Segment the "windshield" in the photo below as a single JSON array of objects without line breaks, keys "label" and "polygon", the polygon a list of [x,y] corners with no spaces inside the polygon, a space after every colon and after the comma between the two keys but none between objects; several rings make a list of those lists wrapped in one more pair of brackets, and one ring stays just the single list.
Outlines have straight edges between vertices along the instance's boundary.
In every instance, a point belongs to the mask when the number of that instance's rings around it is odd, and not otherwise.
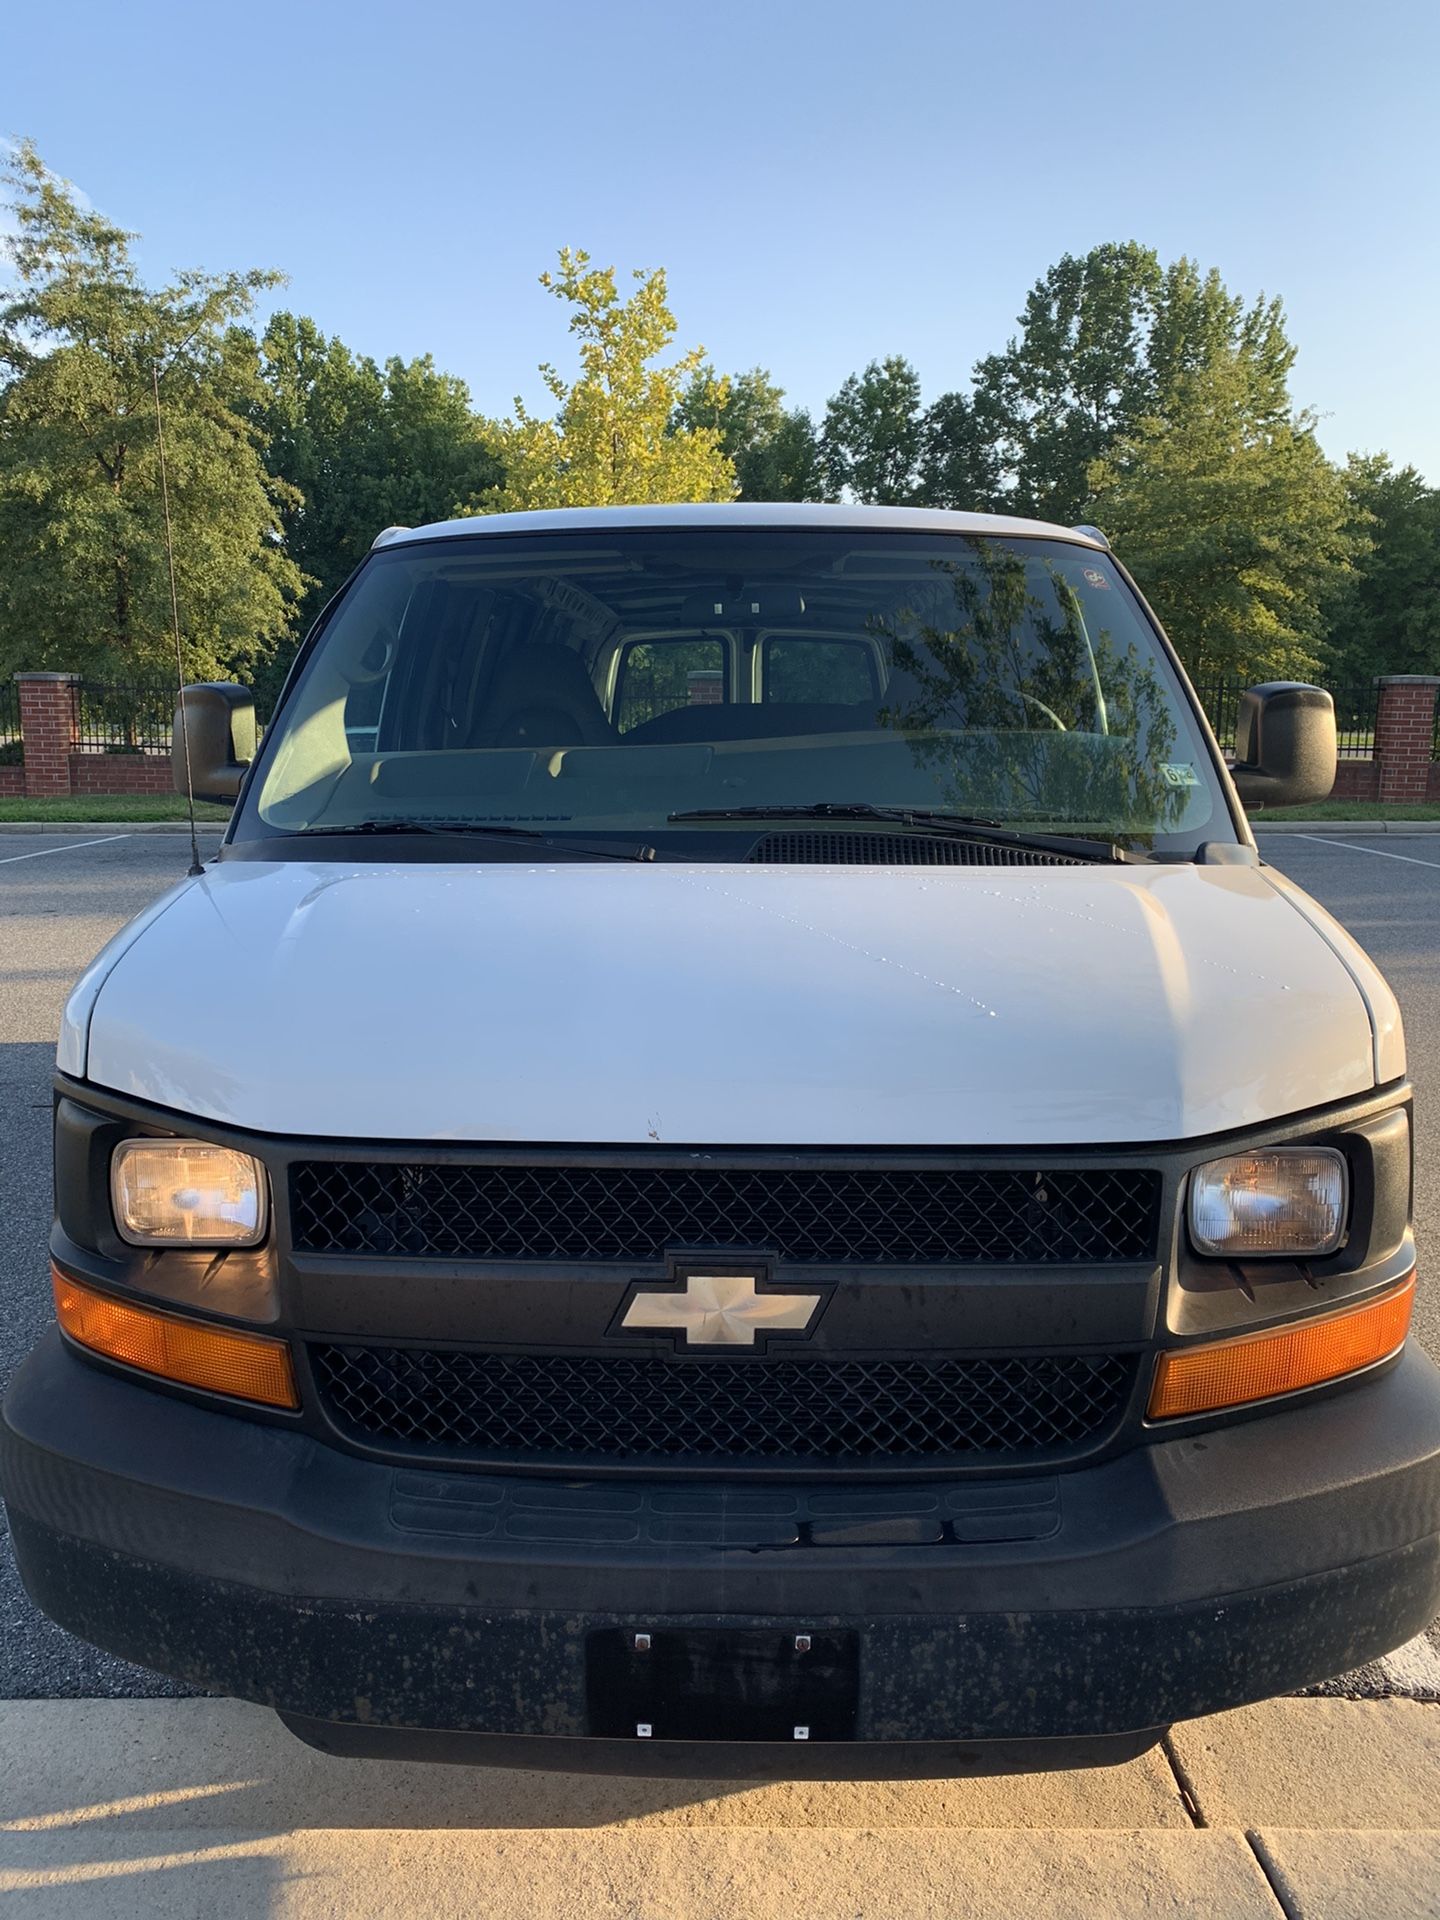
[{"label": "windshield", "polygon": [[1106,554],[1062,541],[801,528],[748,528],[489,536],[478,531],[374,553],[323,630],[268,735],[233,836],[238,841],[377,826],[505,826],[576,844],[577,837],[642,835],[658,852],[734,859],[735,826],[674,817],[743,810],[746,817],[827,804],[952,812],[1022,828],[1102,836],[1135,850],[1192,851],[1204,838],[1235,838],[1207,747],[1150,623]]}]

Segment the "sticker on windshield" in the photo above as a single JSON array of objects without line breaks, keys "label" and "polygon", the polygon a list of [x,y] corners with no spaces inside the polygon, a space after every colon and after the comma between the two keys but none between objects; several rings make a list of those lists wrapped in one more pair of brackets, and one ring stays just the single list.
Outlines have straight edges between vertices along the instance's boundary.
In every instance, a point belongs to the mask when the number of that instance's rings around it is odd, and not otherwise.
[{"label": "sticker on windshield", "polygon": [[1163,763],[1160,770],[1166,785],[1177,788],[1186,788],[1200,786],[1200,781],[1192,763]]},{"label": "sticker on windshield", "polygon": [[1083,570],[1083,576],[1090,586],[1104,590],[1108,590],[1109,584],[1107,577],[1101,569],[1087,566]]}]

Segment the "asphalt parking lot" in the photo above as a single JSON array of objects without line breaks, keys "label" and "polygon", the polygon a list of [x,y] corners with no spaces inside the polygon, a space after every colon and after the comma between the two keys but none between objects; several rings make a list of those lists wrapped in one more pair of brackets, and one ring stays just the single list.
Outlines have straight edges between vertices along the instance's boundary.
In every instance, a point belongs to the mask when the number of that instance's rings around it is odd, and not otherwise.
[{"label": "asphalt parking lot", "polygon": [[[94,836],[0,834],[0,1163],[5,1169],[6,1205],[0,1211],[0,1384],[13,1370],[50,1317],[45,1249],[49,1215],[51,1074],[59,1012],[71,983],[108,935],[185,872],[189,848],[180,834],[128,834],[118,828]],[[1440,1359],[1440,1286],[1423,1287],[1425,1251],[1440,1235],[1440,835],[1387,836],[1382,840],[1274,834],[1265,841],[1266,857],[1310,891],[1360,939],[1386,973],[1400,996],[1407,1026],[1411,1072],[1418,1090],[1417,1209],[1423,1278],[1418,1330],[1433,1355]],[[186,1691],[74,1641],[37,1615],[20,1589],[7,1543],[0,1539],[0,1698],[147,1697]],[[1440,1657],[1412,1643],[1410,1666],[1346,1677],[1333,1688],[1343,1693],[1399,1692],[1435,1699]],[[206,852],[219,843],[217,832],[203,838]]]}]

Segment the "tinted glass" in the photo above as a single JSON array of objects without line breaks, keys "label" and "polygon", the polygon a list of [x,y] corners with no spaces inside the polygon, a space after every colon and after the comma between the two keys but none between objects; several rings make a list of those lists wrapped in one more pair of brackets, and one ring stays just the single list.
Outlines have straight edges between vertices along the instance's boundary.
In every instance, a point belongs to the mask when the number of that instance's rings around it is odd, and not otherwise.
[{"label": "tinted glass", "polygon": [[662,715],[696,705],[723,702],[726,652],[721,640],[680,638],[629,643],[620,650],[613,707],[616,730],[621,736]]},{"label": "tinted glass", "polygon": [[1146,617],[1106,555],[1061,541],[744,527],[644,533],[453,537],[385,549],[373,556],[326,627],[271,729],[236,832],[238,838],[380,821],[507,823],[564,835],[642,832],[661,846],[675,811],[851,802],[950,810],[1174,851],[1235,834],[1190,705]]},{"label": "tinted glass", "polygon": [[878,658],[875,650],[864,642],[837,641],[820,638],[768,638],[763,645],[763,698],[769,703],[800,703],[828,699],[853,704],[877,698],[880,690],[877,672]]}]

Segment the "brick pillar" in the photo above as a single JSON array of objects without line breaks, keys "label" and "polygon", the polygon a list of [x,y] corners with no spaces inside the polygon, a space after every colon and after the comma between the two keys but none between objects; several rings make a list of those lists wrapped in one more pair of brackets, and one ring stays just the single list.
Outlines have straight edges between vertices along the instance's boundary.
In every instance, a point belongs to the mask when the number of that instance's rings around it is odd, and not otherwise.
[{"label": "brick pillar", "polygon": [[77,718],[76,701],[77,675],[62,673],[22,673],[17,675],[24,757],[25,791],[29,797],[69,795],[71,791],[70,758],[75,742]]},{"label": "brick pillar", "polygon": [[1423,801],[1427,798],[1433,744],[1435,707],[1440,676],[1418,675],[1394,675],[1381,677],[1374,749],[1379,771],[1378,799],[1389,803]]}]

